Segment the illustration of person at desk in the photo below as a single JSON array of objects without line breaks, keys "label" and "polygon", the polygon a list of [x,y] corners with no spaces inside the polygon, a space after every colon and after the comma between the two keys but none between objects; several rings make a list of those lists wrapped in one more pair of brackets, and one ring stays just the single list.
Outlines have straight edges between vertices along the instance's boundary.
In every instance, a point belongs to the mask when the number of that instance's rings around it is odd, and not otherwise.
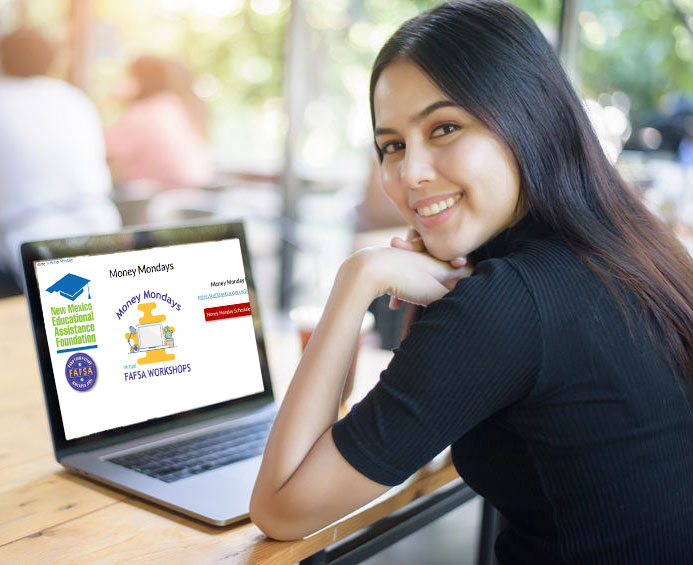
[{"label": "illustration of person at desk", "polygon": [[174,328],[167,325],[162,328],[162,324],[158,322],[156,323],[142,324],[129,327],[129,334],[124,335],[130,348],[130,353],[136,353],[147,350],[154,350],[170,348],[174,348],[174,340],[173,336]]}]

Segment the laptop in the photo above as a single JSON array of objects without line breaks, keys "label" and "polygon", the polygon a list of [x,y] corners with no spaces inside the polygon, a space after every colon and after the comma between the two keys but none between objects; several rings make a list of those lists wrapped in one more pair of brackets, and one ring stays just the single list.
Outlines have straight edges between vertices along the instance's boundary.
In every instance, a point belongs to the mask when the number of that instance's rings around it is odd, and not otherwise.
[{"label": "laptop", "polygon": [[29,304],[55,454],[59,463],[69,470],[214,525],[225,525],[248,517],[250,497],[271,423],[276,412],[252,272],[242,223],[228,223],[142,230],[24,243],[21,250]]}]

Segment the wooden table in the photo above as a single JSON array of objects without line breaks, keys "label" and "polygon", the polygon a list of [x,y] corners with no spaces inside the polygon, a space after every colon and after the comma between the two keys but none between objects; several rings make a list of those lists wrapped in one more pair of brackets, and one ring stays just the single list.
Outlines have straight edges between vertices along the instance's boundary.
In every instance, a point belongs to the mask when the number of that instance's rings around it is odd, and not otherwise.
[{"label": "wooden table", "polygon": [[[65,471],[54,459],[27,307],[23,296],[0,300],[0,354],[2,373],[0,380],[0,563],[141,562],[192,563],[291,563],[305,558],[456,480],[459,476],[448,461],[435,468],[422,470],[399,490],[392,490],[372,504],[306,539],[289,542],[268,540],[249,520],[227,528],[212,527]],[[285,360],[298,358],[298,337],[281,332],[267,335],[268,350],[277,396],[283,395],[294,367]],[[377,371],[387,362],[389,351],[364,349],[360,355],[355,390],[358,395],[362,374]]]}]

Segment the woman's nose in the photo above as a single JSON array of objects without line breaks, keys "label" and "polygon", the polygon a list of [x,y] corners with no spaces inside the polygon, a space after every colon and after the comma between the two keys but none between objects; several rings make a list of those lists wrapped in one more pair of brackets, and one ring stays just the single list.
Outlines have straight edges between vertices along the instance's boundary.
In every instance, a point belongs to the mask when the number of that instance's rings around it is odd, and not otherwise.
[{"label": "woman's nose", "polygon": [[426,148],[418,144],[411,143],[407,145],[404,158],[401,165],[401,181],[409,188],[416,188],[420,186],[424,183],[432,181],[435,177],[435,170],[430,153]]}]

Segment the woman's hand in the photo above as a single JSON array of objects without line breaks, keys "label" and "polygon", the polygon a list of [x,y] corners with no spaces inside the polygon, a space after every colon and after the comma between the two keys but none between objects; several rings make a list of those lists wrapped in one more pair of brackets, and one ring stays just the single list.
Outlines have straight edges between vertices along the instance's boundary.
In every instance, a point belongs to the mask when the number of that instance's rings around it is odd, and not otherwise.
[{"label": "woman's hand", "polygon": [[358,273],[355,279],[361,282],[354,287],[370,293],[373,298],[382,294],[388,294],[402,301],[426,306],[445,295],[459,279],[469,274],[466,266],[454,267],[449,263],[436,259],[424,251],[414,251],[393,247],[374,247],[360,250],[345,262],[344,267],[347,271]]},{"label": "woman's hand", "polygon": [[[416,230],[410,227],[405,239],[398,237],[394,237],[391,241],[390,247],[411,251],[427,253],[422,239]],[[467,268],[460,277],[452,278],[448,279],[442,283],[448,290],[452,290],[458,281],[465,276],[471,275],[471,268]],[[467,261],[466,257],[460,257],[454,259],[449,262],[450,266],[458,270],[467,265]],[[399,308],[402,302],[397,296],[392,295],[390,299],[389,308],[394,311]]]}]

